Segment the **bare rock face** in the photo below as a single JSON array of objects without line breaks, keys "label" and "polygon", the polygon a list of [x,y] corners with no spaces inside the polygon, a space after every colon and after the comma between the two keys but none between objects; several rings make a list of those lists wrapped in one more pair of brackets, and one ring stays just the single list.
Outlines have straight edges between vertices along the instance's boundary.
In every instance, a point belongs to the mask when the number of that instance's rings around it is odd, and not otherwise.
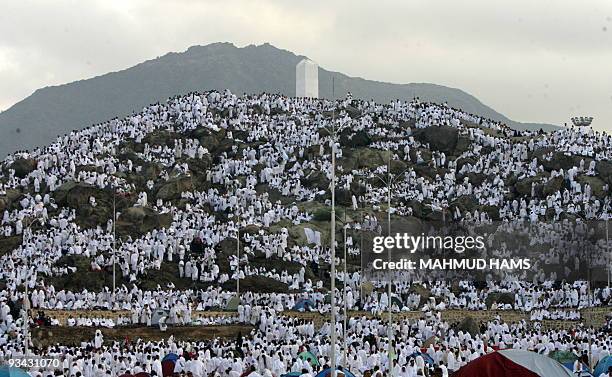
[{"label": "bare rock face", "polygon": [[466,316],[457,326],[457,331],[462,331],[465,333],[470,333],[473,337],[479,334],[480,330],[478,322],[472,317],[470,316]]},{"label": "bare rock face", "polygon": [[448,126],[442,126],[438,127],[429,127],[415,132],[415,137],[420,141],[424,143],[428,143],[431,149],[446,153],[447,154],[453,154],[458,142],[458,129]]},{"label": "bare rock face", "polygon": [[612,184],[612,162],[606,161],[597,161],[596,166],[596,172],[598,173],[602,180],[604,180],[608,185]]},{"label": "bare rock face", "polygon": [[515,301],[515,294],[507,292],[493,292],[488,294],[485,300],[486,307],[490,309],[493,303],[502,304],[507,304],[514,305]]},{"label": "bare rock face", "polygon": [[171,214],[160,214],[148,207],[130,207],[123,211],[120,215],[117,222],[117,231],[121,234],[135,236],[143,234],[156,229],[166,228],[170,226],[172,219]]},{"label": "bare rock face", "polygon": [[[105,223],[113,217],[113,192],[109,190],[104,190],[92,185],[81,182],[70,181],[65,183],[54,192],[53,196],[57,204],[63,207],[69,207],[76,210],[77,218],[77,223],[81,226],[89,228],[97,226]],[[125,205],[126,199],[117,195],[115,204],[118,212]],[[92,206],[90,202],[90,197],[94,197],[96,201],[96,206]]]},{"label": "bare rock face", "polygon": [[18,159],[12,163],[9,168],[15,170],[15,176],[22,178],[26,177],[30,173],[36,169],[37,165],[37,161],[33,159]]},{"label": "bare rock face", "polygon": [[165,201],[169,200],[173,200],[180,199],[182,191],[183,192],[192,190],[192,181],[191,177],[184,176],[172,179],[162,184],[157,193],[157,198]]}]

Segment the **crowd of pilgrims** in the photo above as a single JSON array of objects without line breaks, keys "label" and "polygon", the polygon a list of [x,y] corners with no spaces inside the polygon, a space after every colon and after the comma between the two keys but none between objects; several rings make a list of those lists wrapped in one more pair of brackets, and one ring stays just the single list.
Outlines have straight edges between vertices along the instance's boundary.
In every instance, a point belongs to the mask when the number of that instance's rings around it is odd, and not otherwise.
[{"label": "crowd of pilgrims", "polygon": [[[195,312],[226,307],[236,292],[221,287],[226,283],[251,276],[265,277],[287,284],[290,293],[241,292],[238,309],[240,320],[249,321],[270,309],[280,314],[306,297],[313,304],[309,309],[327,313],[331,307],[324,291],[325,275],[309,276],[306,271],[329,265],[332,255],[329,246],[319,242],[303,244],[291,242],[290,228],[309,225],[314,216],[306,204],[319,201],[329,206],[328,191],[306,183],[316,173],[332,179],[331,145],[336,144],[336,186],[349,190],[358,183],[365,191],[352,197],[352,211],[364,210],[365,215],[346,224],[351,234],[347,241],[350,256],[360,255],[356,234],[363,229],[382,229],[377,214],[386,203],[389,188],[374,183],[377,176],[388,174],[385,161],[373,167],[343,168],[343,150],[331,129],[337,134],[365,132],[373,141],[368,148],[387,151],[390,159],[404,162],[408,168],[391,187],[393,216],[411,216],[410,201],[419,201],[435,211],[448,211],[452,220],[469,224],[487,224],[493,222],[486,210],[462,211],[451,203],[468,195],[480,206],[495,207],[505,229],[514,230],[532,224],[542,224],[538,240],[543,243],[567,226],[567,217],[590,220],[607,218],[610,210],[607,183],[596,194],[585,177],[597,176],[599,163],[607,162],[612,155],[610,136],[586,127],[568,127],[549,133],[512,130],[505,125],[444,105],[415,100],[384,105],[351,98],[334,101],[267,94],[238,96],[226,90],[176,96],[122,119],[117,118],[60,137],[48,147],[14,153],[4,160],[0,181],[0,195],[19,191],[19,203],[3,212],[0,233],[5,237],[23,236],[22,244],[0,257],[0,277],[5,287],[0,294],[0,342],[6,347],[18,347],[22,319],[10,309],[25,301],[31,308],[75,310],[102,309],[126,310],[133,313],[118,324],[147,324],[156,308],[169,310],[167,324],[190,324]],[[486,309],[485,299],[490,292],[511,292],[516,302],[495,304],[496,309],[534,310],[534,319],[556,318],[579,319],[563,309],[607,305],[612,294],[608,288],[590,289],[585,281],[567,282],[559,275],[542,275],[532,281],[514,275],[491,281],[484,288],[463,280],[457,293],[448,282],[419,278],[419,283],[431,292],[431,299],[423,306],[408,281],[393,282],[393,301],[383,288],[364,294],[360,271],[338,272],[341,284],[335,293],[339,304],[379,313],[390,308],[395,312],[411,310]],[[57,205],[53,194],[64,184],[75,181],[135,198],[134,207],[148,207],[160,214],[171,214],[171,225],[115,242],[114,219],[90,229],[77,225],[77,210]],[[117,290],[71,290],[49,284],[47,278],[73,275],[77,268],[56,263],[65,255],[88,258],[92,278],[117,267]],[[422,128],[451,126],[471,143],[458,157],[431,150],[412,134]],[[179,201],[152,199],[155,187],[179,176],[207,182],[207,189],[184,191]],[[93,371],[104,355],[106,365],[116,358],[133,371],[135,363],[150,367],[154,361],[124,357],[116,347],[83,353],[79,369]],[[150,291],[139,287],[142,279],[152,279],[165,263],[178,264],[178,278],[192,280],[192,287],[178,290],[171,282]],[[222,133],[232,146],[214,157],[193,133],[203,130],[212,135]],[[462,346],[464,334],[447,337],[449,353],[465,360],[481,351],[483,342]],[[247,347],[256,347],[258,337],[281,333],[285,339],[304,336],[286,326],[288,319],[272,316],[276,332],[262,332]],[[509,198],[504,177],[532,180],[530,194]],[[580,158],[572,168],[546,171],[542,163],[553,158],[553,152]],[[143,163],[154,162],[165,168],[141,188],[128,177],[143,173]],[[241,245],[239,255],[219,256],[217,250],[222,241],[239,237]],[[177,135],[173,146],[148,144],[147,136],[160,131]],[[36,161],[36,168],[21,178],[9,167],[21,158]],[[215,164],[202,175],[190,170],[188,160],[200,160],[210,158]],[[564,181],[558,190],[537,196],[536,187],[558,178]],[[608,247],[599,243],[590,253],[605,266],[609,262]],[[75,318],[70,326],[88,326],[96,321],[104,328],[118,325],[97,319]],[[136,349],[159,350],[183,346],[175,343],[137,344]],[[286,364],[292,352],[285,346],[267,356]],[[127,144],[142,145],[134,160],[120,157]],[[250,264],[254,257],[299,265],[289,273],[281,263]],[[383,323],[355,321],[364,332],[378,332]],[[568,272],[579,266],[577,256],[558,258]],[[384,360],[367,357],[360,360],[365,370],[375,365],[384,370]],[[216,344],[216,353],[199,348],[200,359],[213,360],[211,353],[223,354],[225,345]],[[258,355],[266,352],[248,349],[250,363],[262,371]],[[419,173],[424,166],[436,173],[433,179]],[[372,356],[385,345],[368,344]],[[469,179],[473,174],[486,177],[479,185]],[[542,343],[553,341],[548,334],[540,334]],[[238,232],[254,224],[256,232]],[[280,193],[284,200],[273,199],[272,190]],[[504,331],[519,334],[522,328],[508,328]],[[88,199],[92,207],[98,205],[94,196]],[[547,151],[539,159],[533,156],[539,151]],[[197,354],[199,345],[188,346]],[[30,289],[26,298],[22,287]]]},{"label": "crowd of pilgrims", "polygon": [[[331,344],[329,340],[331,325],[328,321],[319,327],[310,321],[280,314],[273,309],[264,309],[251,332],[234,338],[218,337],[212,340],[192,341],[175,340],[173,335],[162,341],[129,340],[105,342],[103,333],[97,329],[94,338],[77,346],[53,345],[44,350],[47,357],[59,360],[59,367],[29,372],[34,376],[117,376],[144,372],[161,377],[163,373],[161,362],[167,354],[173,353],[179,356],[173,367],[174,375],[199,377],[212,376],[251,376],[276,377],[292,371],[304,377],[312,377],[331,364]],[[360,376],[448,376],[469,362],[489,352],[508,348],[528,350],[545,355],[558,351],[566,351],[574,354],[586,363],[594,364],[610,355],[612,336],[609,331],[597,331],[591,328],[577,328],[570,330],[548,330],[537,326],[533,327],[524,321],[509,323],[497,318],[481,325],[479,335],[454,329],[452,325],[442,319],[439,312],[425,312],[421,319],[410,320],[400,318],[393,321],[391,327],[392,337],[389,341],[386,320],[365,316],[348,318],[346,329],[339,321],[336,330],[340,340],[336,343],[335,354],[339,365],[345,365],[354,374]],[[21,350],[13,344],[3,344],[0,348],[0,358],[17,357]],[[318,364],[298,356],[306,350],[317,358]],[[576,363],[577,370],[582,367],[580,363]]]}]

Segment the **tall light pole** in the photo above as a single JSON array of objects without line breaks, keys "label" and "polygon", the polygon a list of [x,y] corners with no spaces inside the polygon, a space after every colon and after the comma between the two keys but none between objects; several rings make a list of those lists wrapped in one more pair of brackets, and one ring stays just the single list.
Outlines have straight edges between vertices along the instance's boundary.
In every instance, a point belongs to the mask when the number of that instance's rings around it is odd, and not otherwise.
[{"label": "tall light pole", "polygon": [[[27,257],[26,262],[25,290],[25,294],[23,302],[24,310],[23,318],[24,334],[24,356],[28,356],[29,346],[29,317],[28,312],[30,308],[29,291],[29,284],[30,262],[31,258]],[[23,244],[26,245],[29,240],[29,226],[31,225],[31,221],[24,231],[24,240]]]},{"label": "tall light pole", "polygon": [[239,303],[240,301],[240,251],[240,237],[239,228],[240,226],[237,219],[236,229],[237,249],[236,248],[237,260],[236,281],[236,298],[237,296]]},{"label": "tall light pole", "polygon": [[[388,279],[388,347],[389,369],[389,375],[393,377],[393,349],[392,340],[393,336],[392,321],[392,283],[390,273]],[[388,236],[391,237],[391,188],[392,184],[391,179],[391,153],[389,149],[389,154],[387,172],[387,202],[388,206],[387,210],[388,230]],[[388,261],[391,262],[391,248],[388,248]]]},{"label": "tall light pole", "polygon": [[608,257],[608,267],[607,280],[607,284],[608,290],[610,287],[610,283],[612,271],[612,260],[609,247],[609,230],[608,226],[609,220],[609,216],[607,212],[605,214],[606,236],[606,250]]},{"label": "tall light pole", "polygon": [[348,274],[347,263],[347,247],[346,249],[347,235],[346,209],[344,212],[344,220],[338,219],[343,225],[343,269],[344,273],[343,286],[343,309],[344,313],[343,322],[343,360],[342,367],[346,368],[347,362],[348,343],[347,342],[347,317],[348,307],[346,299],[347,289],[347,278]]},{"label": "tall light pole", "polygon": [[112,299],[112,303],[111,310],[114,309],[116,302],[116,223],[117,219],[116,210],[116,187],[113,190],[113,251],[112,255],[113,263],[112,270],[113,268],[113,284]]},{"label": "tall light pole", "polygon": [[336,377],[336,317],[335,282],[336,277],[335,254],[335,220],[336,216],[335,211],[335,196],[336,152],[336,140],[335,117],[335,82],[333,77],[332,79],[332,101],[333,105],[332,112],[332,122],[331,137],[332,141],[331,152],[332,156],[331,199],[331,234],[330,238],[331,250],[330,249],[331,255],[330,274],[331,280],[331,325],[331,351],[330,355],[331,363],[331,377]]},{"label": "tall light pole", "polygon": [[[29,351],[30,334],[29,329],[29,315],[28,313],[30,309],[29,288],[30,267],[31,257],[26,257],[26,268],[25,285],[23,305],[24,307],[23,321],[24,331],[24,355],[28,356],[27,355]],[[23,231],[23,237],[22,244],[26,246],[29,241],[31,230],[31,226],[36,217],[30,219]]]},{"label": "tall light pole", "polygon": [[346,368],[347,364],[347,351],[348,353],[347,344],[347,331],[348,327],[347,324],[348,310],[346,297],[347,293],[347,281],[348,277],[347,262],[347,249],[346,245],[347,239],[346,208],[344,214],[343,230],[344,260],[344,267],[343,265],[344,273],[343,286],[344,292],[343,300],[344,302],[344,307],[343,330],[343,367]]},{"label": "tall light pole", "polygon": [[[387,223],[388,236],[391,236],[391,190],[393,185],[396,180],[403,176],[403,174],[409,169],[407,168],[393,178],[391,174],[391,150],[387,149],[388,154],[387,169],[387,175],[386,180],[377,174],[373,174],[387,186],[387,217],[388,225]],[[388,345],[389,375],[394,376],[393,367],[393,358],[394,354],[392,342],[393,335],[392,322],[392,281],[389,270],[388,282],[387,286],[388,290],[388,325],[387,329]],[[391,262],[391,248],[387,248],[388,254],[388,262]]]}]

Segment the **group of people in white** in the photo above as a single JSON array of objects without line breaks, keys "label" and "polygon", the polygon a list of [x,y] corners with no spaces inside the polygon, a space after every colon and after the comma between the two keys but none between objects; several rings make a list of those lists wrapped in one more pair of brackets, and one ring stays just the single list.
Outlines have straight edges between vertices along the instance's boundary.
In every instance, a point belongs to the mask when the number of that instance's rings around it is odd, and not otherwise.
[{"label": "group of people in white", "polygon": [[[333,256],[339,266],[343,260],[332,253],[316,216],[316,203],[330,204],[328,184],[333,179],[331,145],[336,143],[336,187],[348,192],[349,200],[340,204],[349,215],[345,244],[350,258],[360,258],[359,231],[382,231],[390,188],[392,216],[414,216],[411,203],[419,203],[433,212],[443,212],[446,220],[484,227],[496,221],[507,233],[540,226],[531,244],[547,244],[570,233],[563,246],[577,242],[569,229],[572,224],[607,218],[610,210],[607,164],[612,154],[610,135],[592,130],[567,128],[549,133],[510,130],[505,125],[446,106],[415,100],[384,105],[351,98],[334,101],[267,94],[238,96],[226,90],[176,96],[122,119],[116,119],[59,137],[48,147],[12,154],[3,161],[0,190],[5,205],[0,232],[5,239],[20,238],[20,244],[0,257],[0,280],[5,284],[0,296],[0,353],[24,352],[23,318],[13,309],[22,305],[36,309],[83,310],[126,310],[132,314],[115,320],[73,315],[66,325],[105,328],[132,325],[152,325],[155,310],[165,310],[164,325],[250,323],[259,327],[240,344],[216,338],[212,343],[140,342],[129,348],[117,343],[73,348],[57,345],[44,352],[60,355],[69,376],[157,372],[165,352],[191,353],[192,360],[177,361],[178,372],[201,376],[216,373],[236,377],[252,366],[256,373],[278,377],[287,372],[313,373],[313,367],[296,359],[298,351],[308,349],[325,362],[329,356],[329,322],[319,328],[279,314],[308,299],[306,310],[328,313],[331,309],[326,271]],[[392,323],[397,336],[387,340],[384,320],[351,317],[349,329],[338,328],[349,346],[338,349],[356,374],[424,375],[423,356],[409,357],[423,348],[445,375],[495,347],[517,347],[547,353],[557,349],[590,354],[593,362],[610,350],[610,337],[581,325],[580,309],[608,305],[612,291],[605,286],[592,287],[586,280],[566,281],[583,263],[579,255],[553,251],[538,258],[536,267],[557,264],[565,268],[529,279],[519,273],[492,277],[484,287],[462,278],[457,291],[451,282],[419,276],[393,282],[391,298],[380,280],[364,291],[365,277],[360,267],[338,272],[339,286],[334,293],[338,307],[358,308],[376,315],[386,311],[423,311],[424,320]],[[78,205],[59,206],[55,195],[76,182],[94,193],[81,205],[100,208],[95,192],[113,192],[135,207],[170,217],[169,225],[117,239],[116,229],[128,207],[93,227],[80,226]],[[531,312],[531,320],[562,319],[576,322],[575,334],[535,328],[526,323],[491,322],[480,336],[457,332],[435,314],[448,309],[483,310],[518,310]],[[69,257],[87,258],[92,278],[116,270],[116,288],[69,290],[48,281],[77,273],[77,267],[59,262]],[[287,287],[278,293],[263,289],[241,290],[235,319],[207,319],[195,313],[226,308],[235,296],[236,279],[268,278]],[[470,146],[458,152],[433,150],[417,134],[427,127],[450,127]],[[377,162],[356,162],[336,134],[351,140],[360,132],[372,140],[363,155],[379,155]],[[610,260],[607,243],[598,242],[589,251],[593,268],[607,268]],[[140,285],[169,266],[177,273],[173,280],[161,282],[155,290]],[[511,302],[485,303],[490,293],[511,293]],[[395,370],[389,371],[388,351],[390,340],[396,353]],[[386,167],[394,163],[405,167],[402,177],[392,176]],[[431,293],[425,301],[413,289],[416,283]],[[30,171],[15,171],[15,165],[32,160]],[[393,177],[393,186],[379,184],[377,176]],[[173,138],[171,144],[155,141],[160,135]],[[180,186],[177,182],[187,185],[171,196],[169,187]],[[455,204],[468,197],[471,207]],[[205,172],[193,170],[192,165],[207,166]],[[431,346],[422,347],[426,339],[437,338]],[[240,357],[229,356],[234,349],[240,349]],[[502,256],[510,252],[502,248],[494,252]]]}]

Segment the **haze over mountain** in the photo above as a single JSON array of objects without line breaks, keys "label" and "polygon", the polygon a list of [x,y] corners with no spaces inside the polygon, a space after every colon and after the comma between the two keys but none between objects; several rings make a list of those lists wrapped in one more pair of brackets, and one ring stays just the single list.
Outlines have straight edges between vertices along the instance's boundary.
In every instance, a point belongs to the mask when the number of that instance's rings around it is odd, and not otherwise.
[{"label": "haze over mountain", "polygon": [[[304,57],[268,44],[239,48],[230,43],[216,43],[205,46],[194,46],[181,53],[170,53],[124,70],[66,84],[39,89],[31,95],[0,114],[0,158],[19,149],[28,149],[50,143],[59,135],[113,118],[125,116],[151,103],[164,100],[168,97],[189,92],[228,88],[235,93],[279,92],[291,96],[295,95],[295,65]],[[368,80],[319,68],[319,96],[330,98],[332,94],[332,77],[335,77],[335,96],[342,99],[349,90],[355,97],[385,102],[396,99],[409,100],[417,96],[423,100],[440,103],[445,102],[454,107],[503,122],[516,129],[555,129],[553,125],[515,122],[480,102],[477,98],[459,89],[426,83],[395,84]]]}]

